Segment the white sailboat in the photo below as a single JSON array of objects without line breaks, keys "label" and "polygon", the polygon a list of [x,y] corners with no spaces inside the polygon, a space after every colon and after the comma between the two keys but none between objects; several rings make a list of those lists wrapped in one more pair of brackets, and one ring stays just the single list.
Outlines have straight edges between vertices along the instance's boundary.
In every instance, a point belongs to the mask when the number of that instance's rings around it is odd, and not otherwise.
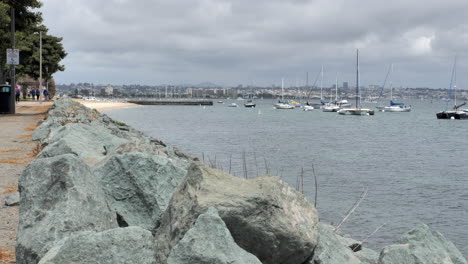
[{"label": "white sailboat", "polygon": [[282,91],[281,100],[278,100],[280,101],[273,106],[277,109],[292,109],[296,108],[294,106],[289,104],[284,101],[284,78],[282,78]]},{"label": "white sailboat", "polygon": [[359,73],[359,51],[357,48],[356,59],[357,57],[356,70],[356,104],[355,108],[344,108],[339,110],[338,113],[341,115],[374,115],[374,111],[370,109],[361,107],[361,101]]},{"label": "white sailboat", "polygon": [[[379,111],[384,112],[410,112],[411,110],[411,106],[407,106],[402,103],[399,103],[393,102],[393,84],[391,80],[390,82],[390,105],[388,106],[380,106],[376,107]],[[390,71],[389,73],[393,73],[393,64],[391,64]],[[387,76],[389,75],[388,73]]]},{"label": "white sailboat", "polygon": [[[327,103],[322,107],[322,111],[325,112],[337,112],[340,108],[337,103],[338,103],[338,72],[336,76],[335,91],[335,100],[332,104],[331,102]],[[329,97],[332,98],[332,96]]]}]

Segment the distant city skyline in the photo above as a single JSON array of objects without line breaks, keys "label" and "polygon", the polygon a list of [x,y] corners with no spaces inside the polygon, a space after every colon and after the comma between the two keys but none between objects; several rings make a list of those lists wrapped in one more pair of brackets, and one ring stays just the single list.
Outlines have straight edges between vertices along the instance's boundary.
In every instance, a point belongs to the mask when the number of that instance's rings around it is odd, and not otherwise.
[{"label": "distant city skyline", "polygon": [[280,85],[283,76],[287,86],[304,85],[306,72],[309,72],[309,84],[312,85],[323,64],[325,71],[323,83],[328,87],[334,84],[337,73],[340,83],[347,81],[350,87],[355,85],[355,49],[360,48],[361,85],[382,84],[389,66],[393,63],[395,71],[391,78],[395,86],[414,87],[448,88],[454,56],[458,56],[458,88],[464,89],[468,84],[468,41],[468,2],[463,0],[438,1],[434,0],[395,1],[391,2],[378,0],[324,1],[295,0],[273,1],[261,0],[253,2],[244,0],[182,0],[178,1],[146,0],[131,1],[126,0],[96,1],[46,0],[40,10],[44,17],[44,23],[50,30],[51,34],[64,38],[63,43],[68,55],[63,62],[67,71],[54,74],[58,83],[92,82],[102,84],[139,84],[150,85],[212,82],[222,86],[251,85],[265,86]]}]

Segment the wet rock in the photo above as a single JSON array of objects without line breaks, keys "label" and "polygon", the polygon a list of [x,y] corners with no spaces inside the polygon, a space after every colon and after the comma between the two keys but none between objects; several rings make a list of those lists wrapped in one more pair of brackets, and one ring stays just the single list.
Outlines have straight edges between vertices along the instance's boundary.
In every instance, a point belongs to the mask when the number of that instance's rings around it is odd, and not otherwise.
[{"label": "wet rock", "polygon": [[14,206],[19,205],[20,201],[20,196],[19,192],[14,192],[16,193],[12,193],[5,196],[5,205],[8,206]]},{"label": "wet rock", "polygon": [[36,159],[24,170],[19,179],[19,190],[21,195],[19,227],[17,237],[16,258],[18,264],[36,264],[56,242],[76,232],[83,231],[101,231],[117,227],[115,214],[109,209],[103,192],[96,184],[97,180],[86,164],[76,156],[68,154],[55,157]]},{"label": "wet rock", "polygon": [[262,263],[253,255],[240,248],[235,242],[225,224],[218,214],[217,210],[212,207],[198,217],[194,225],[177,244],[171,251],[167,264],[184,264],[188,263],[193,264],[260,264]]},{"label": "wet rock", "polygon": [[400,240],[398,245],[392,245],[384,248],[380,255],[379,262],[381,264],[395,264],[399,263],[418,264],[436,263],[445,264],[467,264],[467,261],[451,241],[447,240],[443,235],[438,232],[430,230],[428,226],[424,224],[422,224],[405,234]]},{"label": "wet rock", "polygon": [[153,232],[161,215],[167,207],[170,199],[177,186],[186,175],[186,168],[176,167],[171,160],[166,157],[137,152],[133,152],[113,156],[104,164],[95,170],[96,175],[99,176],[99,181],[105,192],[111,207],[120,217],[121,223],[125,223],[130,226],[139,226]]},{"label": "wet rock", "polygon": [[253,254],[263,263],[289,263],[293,264],[303,263],[310,258],[317,243],[318,233],[318,217],[315,208],[308,202],[304,196],[291,188],[277,177],[267,176],[247,180],[231,176],[221,171],[207,168],[197,162],[190,167],[186,177],[173,195],[168,208],[163,215],[156,236],[156,242],[158,246],[158,255],[160,263],[165,263],[171,249],[183,238],[185,234],[193,225],[198,216],[204,212],[210,207],[215,207],[231,233],[236,243],[245,250]]},{"label": "wet rock", "polygon": [[69,263],[92,264],[96,263],[105,264],[125,264],[129,263],[148,264],[156,264],[154,252],[155,251],[153,238],[150,232],[138,227],[121,228],[113,229],[101,232],[81,232],[64,239],[51,249],[47,253],[38,264],[56,264]]}]

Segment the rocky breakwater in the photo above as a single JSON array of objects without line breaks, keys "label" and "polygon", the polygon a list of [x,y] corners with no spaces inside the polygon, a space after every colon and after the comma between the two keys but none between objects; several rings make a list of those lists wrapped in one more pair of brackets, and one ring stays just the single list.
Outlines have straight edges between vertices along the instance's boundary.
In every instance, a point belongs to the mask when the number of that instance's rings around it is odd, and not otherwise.
[{"label": "rocky breakwater", "polygon": [[20,197],[20,220],[17,238],[17,264],[90,263],[233,264],[285,263],[289,264],[396,263],[467,263],[455,246],[438,233],[429,230],[427,226],[421,226],[405,235],[399,244],[384,248],[380,254],[364,247],[360,242],[340,235],[333,227],[319,223],[317,211],[301,193],[295,191],[277,177],[264,176],[253,179],[236,178],[224,172],[210,168],[155,139],[150,138],[127,126],[71,100],[58,100],[32,137],[42,145],[42,151],[21,175],[19,183]]}]

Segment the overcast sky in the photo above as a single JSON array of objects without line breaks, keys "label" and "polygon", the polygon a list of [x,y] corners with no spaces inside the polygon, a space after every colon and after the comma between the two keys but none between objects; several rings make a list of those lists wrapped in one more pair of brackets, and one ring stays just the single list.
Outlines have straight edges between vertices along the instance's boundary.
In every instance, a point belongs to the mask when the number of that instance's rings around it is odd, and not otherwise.
[{"label": "overcast sky", "polygon": [[223,85],[251,84],[260,85],[280,84],[283,76],[287,85],[304,84],[307,70],[312,84],[322,64],[324,68],[324,84],[329,85],[335,82],[335,76],[339,72],[339,82],[346,81],[355,83],[355,58],[356,48],[360,48],[361,74],[361,84],[382,84],[389,66],[394,63],[393,83],[397,86],[444,88],[448,87],[454,56],[458,55],[458,87],[467,88],[468,84],[468,0],[460,0],[221,0],[43,0],[44,22],[53,35],[63,37],[63,43],[68,55],[64,62],[67,71],[54,75],[57,83],[88,82],[104,84],[195,84],[207,81]]}]

